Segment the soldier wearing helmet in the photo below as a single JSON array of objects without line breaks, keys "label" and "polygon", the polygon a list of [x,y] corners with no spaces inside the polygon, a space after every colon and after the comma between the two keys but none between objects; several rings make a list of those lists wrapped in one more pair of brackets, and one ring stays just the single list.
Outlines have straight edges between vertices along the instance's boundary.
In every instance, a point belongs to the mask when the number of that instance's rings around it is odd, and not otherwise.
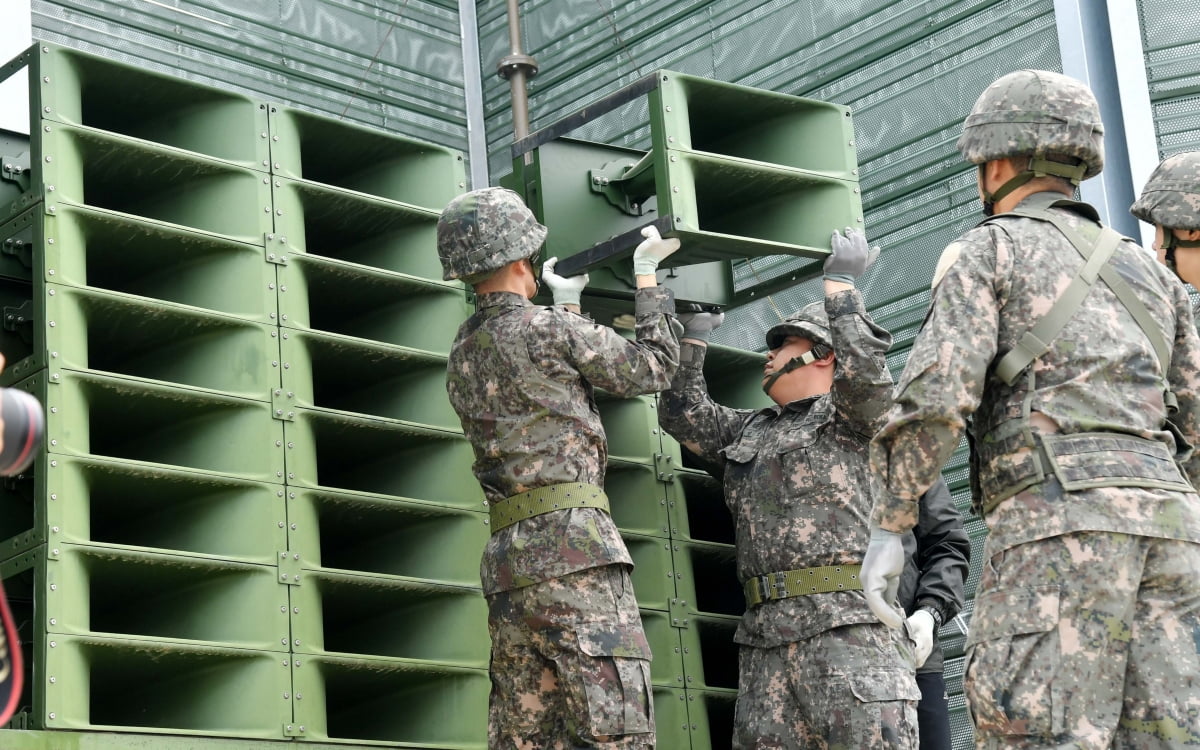
[{"label": "soldier wearing helmet", "polygon": [[633,341],[578,314],[586,275],[567,279],[554,273],[555,257],[541,264],[541,278],[553,292],[554,306],[534,306],[531,301],[538,288],[539,253],[547,232],[514,191],[487,187],[455,198],[444,210],[438,224],[438,250],[446,280],[461,279],[475,288],[478,309],[460,328],[449,354],[447,391],[475,453],[473,469],[489,505],[491,535],[480,566],[483,591],[488,603],[492,650],[490,670],[489,748],[558,747],[653,748],[655,739],[648,649],[630,579],[632,560],[611,517],[604,485],[608,446],[593,394],[596,387],[622,398],[655,392],[667,386],[678,364],[678,325],[669,291],[656,283],[655,268],[680,244],[649,230],[634,253],[636,336]]},{"label": "soldier wearing helmet", "polygon": [[903,563],[902,537],[917,521],[918,502],[967,432],[971,444],[973,502],[990,530],[967,647],[964,687],[979,747],[1173,747],[1200,743],[1200,654],[1194,638],[1200,627],[1200,500],[1188,477],[1200,477],[1200,402],[1200,347],[1184,285],[1142,248],[1101,224],[1093,207],[1071,200],[1075,180],[1098,174],[1104,161],[1098,104],[1087,86],[1062,74],[1026,69],[1003,76],[984,91],[965,122],[958,149],[977,169],[986,218],[945,249],[933,279],[931,307],[896,388],[896,404],[871,445],[872,471],[879,484],[863,573],[866,595],[879,619],[898,628],[903,620],[893,603]]},{"label": "soldier wearing helmet", "polygon": [[720,313],[685,313],[679,368],[669,390],[660,396],[660,424],[683,445],[721,474],[726,502],[734,518],[737,574],[744,587],[746,607],[734,639],[739,645],[739,690],[734,719],[733,748],[917,748],[917,689],[914,676],[912,642],[876,621],[862,594],[858,571],[867,542],[867,517],[871,504],[867,445],[889,407],[892,384],[885,358],[892,337],[872,321],[854,284],[876,256],[861,232],[846,231],[845,237],[835,231],[823,281],[824,298],[767,330],[762,387],[775,405],[758,410],[732,409],[711,400],[702,371],[709,333],[721,320]]},{"label": "soldier wearing helmet", "polygon": [[1173,270],[1184,281],[1200,289],[1200,193],[1200,152],[1186,152],[1169,157],[1161,162],[1152,174],[1139,197],[1130,210],[1135,217],[1156,227],[1155,247],[1159,260]]}]

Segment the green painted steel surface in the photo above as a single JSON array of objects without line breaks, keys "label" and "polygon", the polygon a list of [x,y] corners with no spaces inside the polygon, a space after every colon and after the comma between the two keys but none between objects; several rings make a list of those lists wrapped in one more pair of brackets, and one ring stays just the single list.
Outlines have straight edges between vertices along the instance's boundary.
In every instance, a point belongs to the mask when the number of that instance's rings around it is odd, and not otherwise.
[{"label": "green painted steel surface", "polygon": [[231,3],[220,0],[189,0],[185,3],[129,2],[122,0],[32,0],[34,35],[132,65],[223,90],[244,92],[254,97],[462,150],[466,148],[466,123],[461,42],[457,4],[448,0],[311,0],[274,3]]}]

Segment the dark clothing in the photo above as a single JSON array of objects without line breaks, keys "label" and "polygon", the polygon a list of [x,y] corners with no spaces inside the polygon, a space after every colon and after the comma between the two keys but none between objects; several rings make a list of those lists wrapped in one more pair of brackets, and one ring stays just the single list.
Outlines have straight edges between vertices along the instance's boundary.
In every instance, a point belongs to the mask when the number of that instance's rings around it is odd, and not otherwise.
[{"label": "dark clothing", "polygon": [[[937,608],[944,624],[950,622],[959,612],[965,601],[964,587],[969,571],[970,541],[945,481],[940,478],[925,494],[920,503],[918,524],[913,530],[913,534],[904,540],[908,563],[900,579],[898,600],[909,616],[921,606],[930,605]],[[942,672],[944,657],[935,632],[933,650],[923,666],[917,669],[918,674]]]}]

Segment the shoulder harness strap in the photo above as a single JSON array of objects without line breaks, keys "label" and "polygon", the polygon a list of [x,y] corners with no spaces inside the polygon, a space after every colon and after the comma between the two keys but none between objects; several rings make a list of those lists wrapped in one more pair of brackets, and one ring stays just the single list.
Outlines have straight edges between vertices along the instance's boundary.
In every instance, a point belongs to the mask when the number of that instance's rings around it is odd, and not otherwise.
[{"label": "shoulder harness strap", "polygon": [[[1016,346],[1001,359],[996,368],[997,375],[1009,386],[1035,360],[1047,352],[1054,339],[1079,308],[1098,278],[1103,280],[1134,319],[1152,345],[1165,377],[1170,364],[1171,351],[1166,339],[1147,309],[1128,284],[1108,262],[1123,237],[1111,228],[1103,227],[1096,243],[1089,243],[1072,227],[1048,209],[1060,205],[1067,207],[1086,205],[1059,198],[1049,193],[1037,193],[1030,197],[1016,210],[987,219],[983,224],[1002,216],[1020,216],[1045,221],[1054,225],[1085,260],[1084,265],[1049,310],[1020,337]],[[1175,401],[1169,389],[1165,389],[1169,407]]]}]

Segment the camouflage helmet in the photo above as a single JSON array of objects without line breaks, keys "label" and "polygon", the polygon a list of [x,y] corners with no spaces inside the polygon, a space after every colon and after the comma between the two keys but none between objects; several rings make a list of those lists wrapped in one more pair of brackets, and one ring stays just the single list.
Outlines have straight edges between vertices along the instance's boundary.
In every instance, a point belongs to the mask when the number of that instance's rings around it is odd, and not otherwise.
[{"label": "camouflage helmet", "polygon": [[1200,151],[1177,154],[1162,161],[1151,175],[1140,196],[1130,208],[1130,212],[1139,219],[1151,224],[1157,224],[1169,229],[1200,230]]},{"label": "camouflage helmet", "polygon": [[[1030,167],[1035,171],[1071,178],[1076,183],[1101,173],[1104,160],[1103,129],[1097,100],[1089,88],[1081,82],[1059,73],[1037,70],[1019,70],[996,79],[980,96],[965,121],[957,147],[967,161],[976,165],[1003,158],[1031,156],[1042,164],[1051,163],[1048,171]],[[1054,168],[1065,158],[1082,165],[1082,172]]]},{"label": "camouflage helmet", "polygon": [[816,344],[832,349],[832,340],[824,300],[809,304],[790,317],[771,327],[766,333],[766,343],[769,351],[780,347],[788,336],[795,336],[807,339]]},{"label": "camouflage helmet", "polygon": [[495,271],[514,261],[533,258],[539,253],[547,233],[546,227],[539,223],[517,193],[506,188],[490,187],[469,192],[453,199],[442,212],[437,225],[437,248],[446,281],[459,279],[469,283],[478,283]]}]

